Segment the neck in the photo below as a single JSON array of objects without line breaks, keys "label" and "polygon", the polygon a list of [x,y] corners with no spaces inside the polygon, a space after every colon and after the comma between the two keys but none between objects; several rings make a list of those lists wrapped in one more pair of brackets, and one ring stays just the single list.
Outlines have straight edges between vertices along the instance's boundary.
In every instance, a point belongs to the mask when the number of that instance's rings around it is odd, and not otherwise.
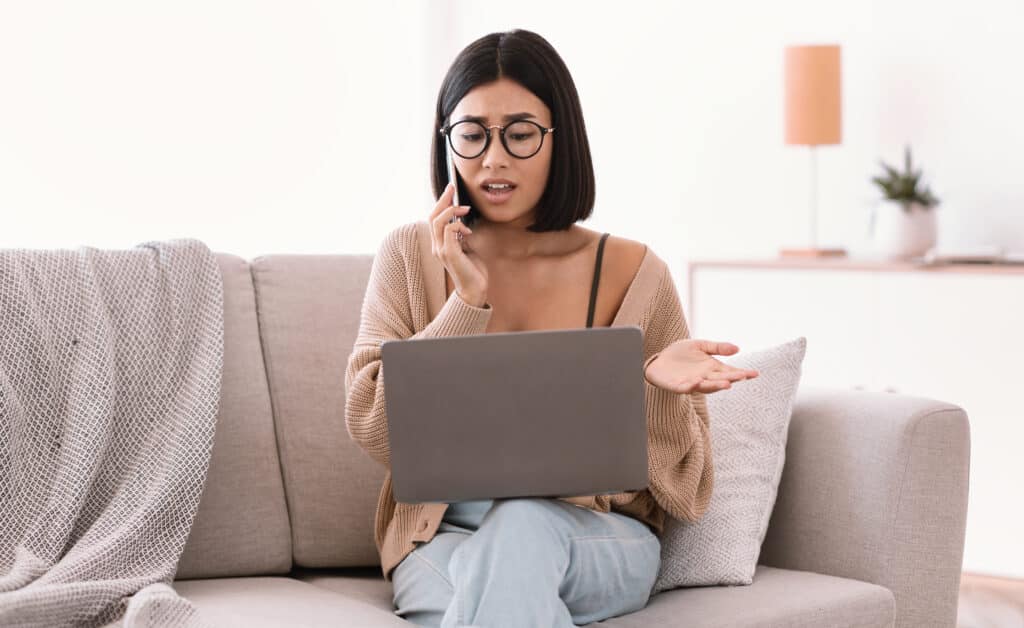
[{"label": "neck", "polygon": [[521,260],[536,256],[552,255],[564,246],[568,231],[560,231],[537,233],[525,229],[535,220],[531,214],[509,222],[493,222],[480,215],[473,228],[474,233],[471,239],[479,243],[477,248],[488,251],[490,256],[514,260]]}]

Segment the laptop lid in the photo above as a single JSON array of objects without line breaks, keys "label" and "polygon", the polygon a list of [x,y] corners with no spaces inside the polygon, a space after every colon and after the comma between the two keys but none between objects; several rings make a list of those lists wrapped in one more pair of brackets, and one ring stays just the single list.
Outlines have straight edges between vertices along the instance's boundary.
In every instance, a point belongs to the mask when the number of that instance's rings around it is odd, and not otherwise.
[{"label": "laptop lid", "polygon": [[395,500],[406,503],[443,502],[504,497],[593,495],[644,489],[648,484],[647,433],[642,367],[643,349],[642,330],[636,326],[496,333],[451,337],[393,340],[382,343],[382,367],[389,434],[391,471]]}]

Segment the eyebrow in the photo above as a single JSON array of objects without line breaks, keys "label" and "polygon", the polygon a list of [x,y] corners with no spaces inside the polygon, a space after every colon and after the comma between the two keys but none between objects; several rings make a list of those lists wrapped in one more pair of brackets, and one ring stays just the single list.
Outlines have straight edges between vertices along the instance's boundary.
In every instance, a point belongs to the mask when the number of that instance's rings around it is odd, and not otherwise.
[{"label": "eyebrow", "polygon": [[[521,112],[504,115],[501,119],[506,122],[513,119],[536,118],[534,114],[527,112]],[[466,115],[461,117],[458,121],[471,121],[483,123],[486,122],[486,117]]]}]

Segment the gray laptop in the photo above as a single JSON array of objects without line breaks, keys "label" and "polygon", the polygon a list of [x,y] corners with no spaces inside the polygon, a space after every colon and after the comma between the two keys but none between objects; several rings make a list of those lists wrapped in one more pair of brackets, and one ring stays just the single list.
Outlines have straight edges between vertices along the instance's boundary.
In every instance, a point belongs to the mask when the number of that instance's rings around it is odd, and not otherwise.
[{"label": "gray laptop", "polygon": [[399,503],[448,502],[476,499],[537,496],[552,497],[604,494],[643,489],[648,485],[647,431],[644,395],[642,330],[637,326],[494,333],[455,337],[390,340],[381,345],[394,497]]}]

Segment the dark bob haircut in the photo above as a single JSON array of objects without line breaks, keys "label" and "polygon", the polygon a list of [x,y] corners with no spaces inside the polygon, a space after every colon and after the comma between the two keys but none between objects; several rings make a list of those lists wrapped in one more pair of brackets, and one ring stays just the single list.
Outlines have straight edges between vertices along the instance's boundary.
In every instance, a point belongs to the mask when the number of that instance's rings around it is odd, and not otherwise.
[{"label": "dark bob haircut", "polygon": [[[542,100],[552,113],[552,126],[557,129],[554,139],[552,158],[547,184],[537,206],[537,220],[526,229],[535,232],[563,230],[591,215],[595,198],[595,181],[591,156],[577,90],[565,63],[552,46],[541,35],[525,30],[517,29],[505,32],[489,34],[473,42],[459,53],[444,78],[438,95],[431,146],[431,175],[434,197],[439,198],[448,182],[445,148],[446,138],[438,132],[448,123],[452,111],[467,93],[476,87],[505,77],[517,82]],[[472,207],[463,220],[471,227],[479,216],[478,210]],[[470,198],[460,178],[459,199],[466,205]]]}]

